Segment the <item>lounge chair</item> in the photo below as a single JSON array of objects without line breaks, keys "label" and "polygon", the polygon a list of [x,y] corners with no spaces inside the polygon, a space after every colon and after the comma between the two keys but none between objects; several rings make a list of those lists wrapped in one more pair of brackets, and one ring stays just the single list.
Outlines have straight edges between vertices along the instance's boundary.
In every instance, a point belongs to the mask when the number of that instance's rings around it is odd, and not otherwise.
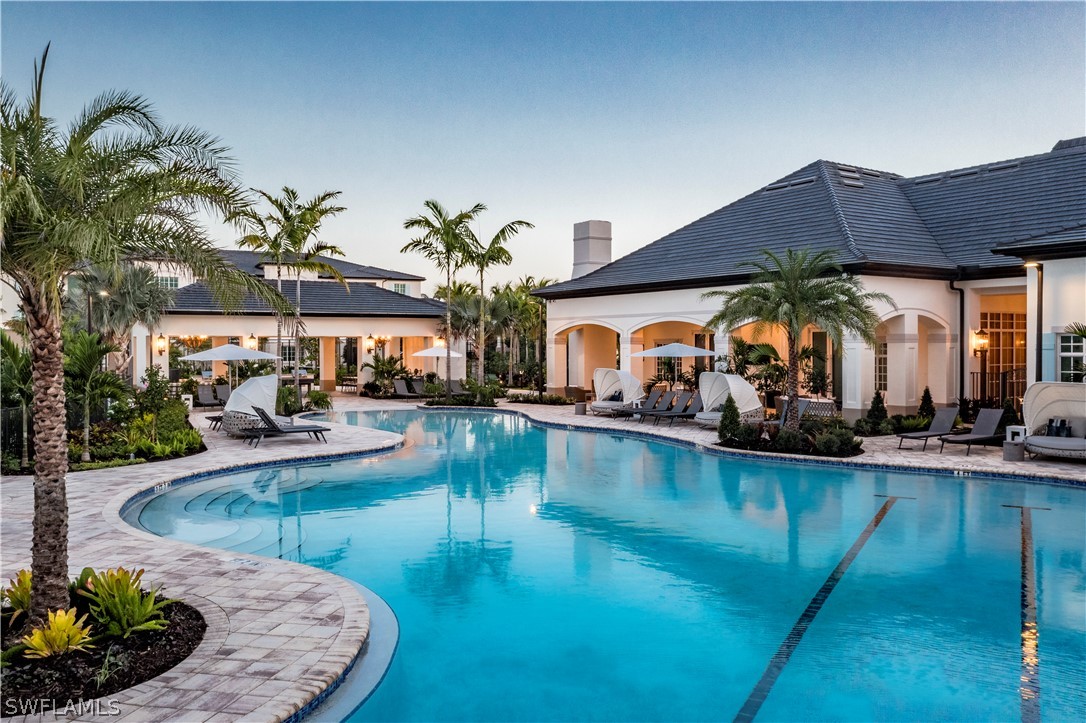
[{"label": "lounge chair", "polygon": [[197,392],[197,401],[199,406],[204,407],[218,407],[223,408],[224,402],[216,399],[214,395],[211,385],[199,385]]},{"label": "lounge chair", "polygon": [[652,415],[654,419],[654,425],[657,425],[661,419],[667,419],[671,427],[676,419],[681,420],[694,419],[697,413],[701,412],[703,407],[702,397],[699,393],[695,393],[689,403],[685,408],[680,408],[677,403],[670,411],[663,411]]},{"label": "lounge chair", "polygon": [[253,410],[257,413],[263,425],[241,430],[241,435],[247,438],[247,443],[256,448],[265,436],[280,436],[295,433],[305,433],[314,439],[327,443],[324,433],[330,429],[318,425],[300,424],[282,425],[262,408],[253,406]]},{"label": "lounge chair", "polygon": [[454,379],[449,382],[449,390],[453,396],[460,396],[469,394],[469,392],[463,388],[459,380]]},{"label": "lounge chair", "polygon": [[940,454],[946,443],[967,445],[967,457],[970,453],[972,444],[985,444],[1002,439],[1003,435],[995,434],[1003,414],[1003,409],[999,409],[983,409],[978,413],[977,419],[970,432],[966,434],[940,436],[939,438],[942,444],[940,448]]},{"label": "lounge chair", "polygon": [[[1026,428],[1025,449],[1033,457],[1040,455],[1073,459],[1086,459],[1086,439],[1082,436],[1086,428],[1086,384],[1067,382],[1041,382],[1030,385],[1023,398],[1023,415]],[[1047,422],[1055,419],[1066,419],[1071,437],[1049,436]]]},{"label": "lounge chair", "polygon": [[641,419],[638,421],[643,421],[647,418],[653,418],[655,426],[659,416],[671,413],[674,413],[685,410],[695,393],[686,390],[677,396],[670,408],[660,408],[652,410],[648,410],[640,414]]},{"label": "lounge chair", "polygon": [[639,424],[645,417],[641,415],[651,412],[662,411],[668,410],[678,394],[672,391],[667,391],[662,393],[655,405],[650,407],[646,405],[642,407],[633,409],[631,417],[637,416]]},{"label": "lounge chair", "polygon": [[229,384],[219,384],[215,386],[215,394],[221,404],[224,405],[229,399],[232,390]]},{"label": "lounge chair", "polygon": [[930,424],[929,429],[925,431],[903,432],[898,434],[899,440],[899,450],[904,440],[924,440],[922,451],[926,451],[926,444],[930,438],[950,434],[957,416],[957,408],[944,408],[938,410]]},{"label": "lounge chair", "polygon": [[[777,399],[781,402],[780,408],[781,412],[778,419],[763,423],[767,425],[778,426],[783,425],[787,417],[790,401],[789,399],[781,400]],[[798,408],[799,419],[802,420],[804,415],[811,400],[807,399],[801,397],[798,402]]]},{"label": "lounge chair", "polygon": [[655,409],[663,393],[663,389],[654,389],[646,400],[643,401],[640,405],[636,405],[628,408],[619,409],[614,412],[614,416],[631,417],[641,411],[645,411]]},{"label": "lounge chair", "polygon": [[439,395],[429,394],[425,391],[425,381],[421,378],[414,378],[409,381],[408,389],[412,391],[421,397],[432,398]]},{"label": "lounge chair", "polygon": [[393,384],[395,392],[393,396],[397,398],[412,399],[422,398],[424,396],[413,392],[408,388],[406,379],[394,379]]},{"label": "lounge chair", "polygon": [[694,421],[701,426],[715,428],[719,425],[722,409],[728,396],[732,397],[740,413],[740,421],[747,424],[762,422],[765,417],[765,408],[755,388],[741,376],[716,372],[702,372],[699,377],[698,386],[702,397],[704,410],[695,414]]},{"label": "lounge chair", "polygon": [[614,415],[617,410],[634,408],[646,396],[641,387],[641,381],[628,372],[619,370],[602,368],[595,370],[600,378],[599,383],[593,382],[600,396],[597,400],[592,402],[590,408],[593,413],[598,415],[603,414]]}]

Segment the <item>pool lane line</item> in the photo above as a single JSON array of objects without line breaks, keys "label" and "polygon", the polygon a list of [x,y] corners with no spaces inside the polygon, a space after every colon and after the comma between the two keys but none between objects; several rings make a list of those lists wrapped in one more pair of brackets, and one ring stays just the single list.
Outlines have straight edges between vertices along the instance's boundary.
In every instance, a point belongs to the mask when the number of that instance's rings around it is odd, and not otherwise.
[{"label": "pool lane line", "polygon": [[1040,704],[1041,692],[1039,674],[1039,638],[1037,622],[1035,558],[1033,543],[1031,510],[1048,510],[1052,508],[1022,506],[1018,505],[1002,505],[1002,507],[1020,509],[1021,548],[1021,584],[1020,588],[1021,612],[1021,669],[1019,691],[1021,704],[1020,711],[1022,723],[1037,723],[1040,719]]},{"label": "pool lane line", "polygon": [[755,717],[806,631],[832,592],[860,551],[898,499],[916,499],[911,497],[904,497],[888,495],[874,495],[887,498],[881,507],[831,573],[800,616],[770,661],[762,676],[735,717],[734,723],[749,723]]}]

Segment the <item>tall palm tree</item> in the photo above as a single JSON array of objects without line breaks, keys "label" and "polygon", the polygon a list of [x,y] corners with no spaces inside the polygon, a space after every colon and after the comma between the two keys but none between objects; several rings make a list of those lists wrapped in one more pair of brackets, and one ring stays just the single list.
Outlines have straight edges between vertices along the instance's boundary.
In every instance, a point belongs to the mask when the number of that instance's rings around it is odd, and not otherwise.
[{"label": "tall palm tree", "polygon": [[767,327],[776,326],[785,331],[788,347],[787,393],[794,402],[788,406],[786,428],[799,430],[798,403],[800,358],[799,347],[803,330],[810,324],[823,330],[834,345],[840,347],[845,330],[854,333],[873,346],[879,318],[872,305],[879,300],[897,308],[890,296],[880,292],[865,292],[859,279],[844,273],[834,260],[832,252],[787,249],[783,257],[767,250],[763,251],[764,260],[745,264],[754,268],[751,284],[732,291],[713,291],[702,294],[701,299],[720,298],[722,307],[706,324],[707,328],[732,329],[751,320],[755,321],[754,334],[761,334]]},{"label": "tall palm tree", "polygon": [[0,82],[0,192],[3,199],[0,263],[17,294],[26,323],[32,363],[35,453],[32,573],[34,581],[29,621],[45,621],[48,611],[68,607],[68,514],[66,496],[67,451],[61,308],[65,279],[88,263],[111,267],[126,259],[166,261],[190,270],[204,281],[223,308],[234,308],[248,292],[279,308],[286,306],[272,289],[223,260],[199,222],[201,213],[231,213],[246,202],[225,150],[218,140],[193,127],[164,127],[146,99],[123,91],[108,91],[95,99],[65,128],[45,114],[42,102],[48,46],[35,67],[31,95],[20,103],[7,85]]},{"label": "tall palm tree", "polygon": [[[125,262],[113,267],[91,266],[69,277],[69,301],[71,306],[83,313],[90,312],[91,323],[87,325],[102,336],[103,341],[118,348],[109,366],[119,373],[127,367],[132,355],[131,340],[132,329],[138,323],[150,329],[157,326],[163,313],[174,304],[174,291],[160,285],[151,267]],[[94,298],[94,303],[84,306],[86,298]]]},{"label": "tall palm tree", "polygon": [[477,380],[481,385],[485,380],[484,358],[485,348],[486,300],[485,273],[487,268],[497,265],[509,265],[512,261],[512,257],[505,245],[524,228],[534,228],[533,224],[523,220],[515,220],[503,226],[485,246],[472,233],[467,262],[479,272],[479,294],[478,301],[479,313],[476,345],[478,357]]},{"label": "tall palm tree", "polygon": [[[470,224],[487,206],[478,204],[453,216],[436,200],[431,199],[423,202],[427,212],[405,220],[403,228],[420,232],[419,236],[413,239],[401,249],[401,253],[411,252],[418,253],[432,262],[446,274],[446,288],[452,288],[452,275],[467,263],[473,239]],[[451,402],[451,346],[446,344],[446,404]],[[452,329],[451,305],[446,302],[445,329]]]},{"label": "tall palm tree", "polygon": [[65,341],[65,371],[66,394],[81,406],[83,425],[83,448],[81,460],[85,462],[91,461],[90,448],[90,417],[92,407],[107,399],[120,400],[127,396],[130,387],[115,372],[103,370],[103,363],[108,355],[117,351],[117,346],[105,340],[97,333],[90,333],[80,330]]},{"label": "tall palm tree", "polygon": [[21,415],[21,444],[20,469],[26,469],[29,465],[29,410],[33,400],[33,390],[30,354],[24,347],[0,329],[0,393],[5,404],[15,404],[19,406]]}]

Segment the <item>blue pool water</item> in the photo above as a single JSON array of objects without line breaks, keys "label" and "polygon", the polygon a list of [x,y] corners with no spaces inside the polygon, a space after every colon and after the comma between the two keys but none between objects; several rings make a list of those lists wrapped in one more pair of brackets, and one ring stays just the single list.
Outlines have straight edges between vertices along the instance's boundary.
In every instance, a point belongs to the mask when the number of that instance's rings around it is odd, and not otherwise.
[{"label": "blue pool water", "polygon": [[[351,718],[360,721],[689,721],[734,719],[742,710],[760,720],[951,720],[1080,719],[1086,707],[1086,597],[1082,560],[1086,541],[1086,490],[976,478],[903,474],[738,460],[621,436],[540,428],[508,414],[403,411],[340,414],[336,420],[400,432],[411,441],[405,449],[388,455],[219,476],[172,489],[130,510],[131,521],[164,536],[313,564],[365,584],[391,604],[401,623],[400,649],[382,686]],[[1027,529],[1036,605],[1036,662],[1023,667],[1023,597],[1023,512],[1009,505],[1031,507]]]}]

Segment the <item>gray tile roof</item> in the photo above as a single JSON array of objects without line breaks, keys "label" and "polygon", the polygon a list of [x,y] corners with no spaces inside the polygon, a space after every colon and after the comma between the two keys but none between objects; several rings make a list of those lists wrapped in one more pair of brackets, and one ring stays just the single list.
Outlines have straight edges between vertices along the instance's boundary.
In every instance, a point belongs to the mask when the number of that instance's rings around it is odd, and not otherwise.
[{"label": "gray tile roof", "polygon": [[751,270],[744,263],[760,258],[762,248],[780,252],[792,247],[832,251],[838,262],[853,272],[893,270],[901,275],[952,278],[960,272],[1015,273],[1022,261],[991,253],[999,243],[1086,223],[1086,144],[1065,140],[1047,154],[911,179],[882,171],[822,160],[810,164],[769,185],[583,277],[555,284],[537,293],[546,298],[557,298],[628,292],[656,288],[692,288],[743,281]]},{"label": "gray tile roof", "polygon": [[[445,304],[432,299],[421,299],[401,294],[366,283],[349,283],[350,293],[339,283],[323,281],[301,281],[302,316],[417,317],[439,318],[444,314]],[[174,306],[169,310],[169,314],[223,314],[222,310],[203,283],[196,283],[178,289]],[[245,299],[238,312],[246,314],[270,314],[269,306],[251,296]],[[295,303],[295,282],[283,283],[283,294],[291,303]]]},{"label": "gray tile roof", "polygon": [[1021,258],[1025,256],[1041,258],[1048,257],[1061,258],[1086,255],[1086,224],[1074,226],[1049,233],[1043,233],[1039,235],[997,244],[993,253],[1017,256]]},{"label": "gray tile roof", "polygon": [[[393,280],[398,281],[423,281],[424,277],[354,263],[338,258],[322,256],[318,258],[338,270],[345,278]],[[232,249],[224,249],[220,252],[229,261],[239,268],[253,275],[263,275],[262,265],[266,262],[261,254],[252,251]],[[321,274],[321,278],[332,278],[326,274]]]}]

